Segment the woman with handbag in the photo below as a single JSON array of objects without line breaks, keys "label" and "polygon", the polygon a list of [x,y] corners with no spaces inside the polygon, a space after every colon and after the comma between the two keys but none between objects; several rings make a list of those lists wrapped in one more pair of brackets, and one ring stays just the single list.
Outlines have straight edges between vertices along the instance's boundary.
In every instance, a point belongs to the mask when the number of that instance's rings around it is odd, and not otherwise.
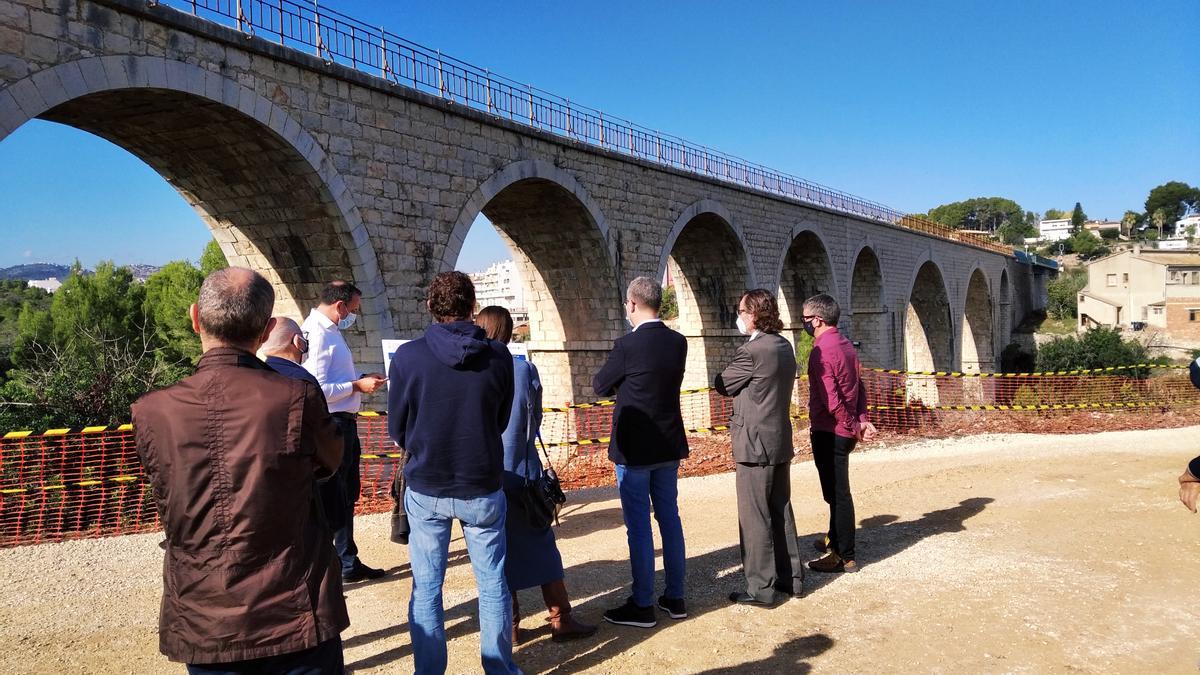
[{"label": "woman with handbag", "polygon": [[[553,640],[558,642],[592,636],[598,627],[574,620],[564,581],[564,568],[549,519],[554,513],[547,508],[547,479],[534,446],[542,416],[542,390],[536,367],[526,359],[514,358],[514,398],[508,425],[503,435],[504,455],[504,489],[508,499],[506,575],[513,601],[513,644],[520,644],[518,590],[540,586],[549,615]],[[477,313],[475,321],[486,333],[488,338],[508,344],[512,338],[513,321],[508,309],[490,305]]]}]

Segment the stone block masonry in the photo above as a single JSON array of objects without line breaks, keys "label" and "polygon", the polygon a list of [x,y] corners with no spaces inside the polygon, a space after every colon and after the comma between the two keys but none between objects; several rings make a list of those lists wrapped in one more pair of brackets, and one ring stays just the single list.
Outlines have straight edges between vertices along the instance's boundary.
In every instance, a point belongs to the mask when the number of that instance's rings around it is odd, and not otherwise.
[{"label": "stone block masonry", "polygon": [[[526,280],[534,360],[541,366],[548,401],[589,400],[591,375],[624,327],[621,302],[627,282],[640,274],[662,279],[669,266],[679,289],[681,328],[691,343],[687,384],[706,385],[730,357],[739,337],[732,333],[739,293],[754,286],[780,291],[790,332],[798,329],[800,296],[816,290],[832,293],[844,307],[845,327],[870,365],[901,367],[935,352],[938,367],[961,368],[964,325],[970,327],[972,368],[990,369],[1024,312],[1043,305],[1044,283],[1011,257],[622,155],[469,109],[175,10],[137,0],[0,0],[0,141],[32,118],[50,119],[95,133],[135,153],[173,184],[210,227],[231,263],[260,269],[277,287],[280,312],[300,318],[314,305],[320,285],[331,278],[351,279],[364,290],[363,319],[349,337],[364,370],[381,367],[380,339],[418,337],[429,320],[423,301],[428,281],[439,271],[454,268],[468,229],[481,212],[498,226]],[[986,303],[988,310],[967,323],[966,303]],[[937,329],[923,341],[904,338]],[[937,317],[916,327],[913,317]]]}]

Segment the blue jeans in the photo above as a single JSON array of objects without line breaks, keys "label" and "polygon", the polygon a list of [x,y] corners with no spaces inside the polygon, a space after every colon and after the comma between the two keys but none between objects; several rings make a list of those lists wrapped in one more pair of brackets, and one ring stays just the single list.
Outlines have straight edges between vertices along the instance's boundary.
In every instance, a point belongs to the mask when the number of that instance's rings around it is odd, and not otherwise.
[{"label": "blue jeans", "polygon": [[410,525],[409,552],[413,583],[409,609],[410,633],[417,674],[444,673],[447,667],[447,653],[442,589],[446,572],[452,521],[460,520],[478,589],[481,661],[485,673],[517,674],[522,672],[512,660],[512,614],[511,599],[505,576],[506,543],[505,524],[507,501],[502,489],[487,495],[464,499],[423,495],[410,487],[405,492],[405,505]]},{"label": "blue jeans", "polygon": [[684,599],[685,590],[686,558],[684,537],[677,504],[678,461],[637,467],[616,464],[616,476],[627,534],[633,580],[632,597],[635,604],[642,607],[652,606],[654,602],[655,570],[653,537],[650,526],[651,504],[661,537],[666,581],[665,596],[672,599]]}]

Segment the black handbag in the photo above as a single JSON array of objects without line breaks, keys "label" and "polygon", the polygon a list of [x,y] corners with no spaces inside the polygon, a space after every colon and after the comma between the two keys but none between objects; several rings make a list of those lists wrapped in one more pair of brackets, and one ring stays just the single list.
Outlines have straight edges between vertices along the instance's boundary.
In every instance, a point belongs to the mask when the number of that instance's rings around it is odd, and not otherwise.
[{"label": "black handbag", "polygon": [[[541,475],[532,479],[526,475],[524,484],[519,496],[520,503],[525,514],[528,526],[537,530],[544,530],[558,523],[558,513],[566,499],[559,480],[542,443],[539,432],[537,436],[537,442],[545,458],[546,462]],[[526,466],[528,474],[529,461],[528,445],[526,451]]]},{"label": "black handbag", "polygon": [[394,468],[395,473],[392,480],[391,493],[394,503],[391,515],[391,532],[389,537],[392,542],[400,544],[408,544],[411,530],[404,506],[405,492],[406,488],[403,471],[409,455],[404,449],[397,446],[400,457]]}]

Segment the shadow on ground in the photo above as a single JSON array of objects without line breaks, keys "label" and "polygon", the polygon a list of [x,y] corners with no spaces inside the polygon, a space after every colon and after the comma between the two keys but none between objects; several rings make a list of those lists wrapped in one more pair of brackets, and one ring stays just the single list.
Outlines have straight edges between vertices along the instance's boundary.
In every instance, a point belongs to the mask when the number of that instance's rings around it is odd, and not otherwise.
[{"label": "shadow on ground", "polygon": [[[657,626],[648,630],[602,623],[602,612],[623,603],[628,596],[629,564],[627,559],[590,561],[567,568],[566,581],[572,597],[590,597],[573,608],[581,619],[602,624],[599,633],[593,639],[561,644],[550,641],[548,626],[535,627],[526,619],[525,643],[516,650],[516,662],[528,673],[573,673],[601,666],[611,659],[634,648],[661,631],[683,625],[710,612],[730,607],[725,595],[745,584],[740,569],[740,551],[736,544],[688,558],[689,619],[673,621],[660,612]],[[895,515],[874,516],[863,520],[856,545],[864,568],[898,553],[927,537],[965,530],[964,521],[980,512],[994,499],[981,497],[964,500],[957,506],[927,513],[917,520],[900,522]],[[771,656],[705,672],[712,674],[751,672],[808,672],[812,667],[805,661],[834,647],[833,639],[820,633],[797,637],[779,645]],[[447,641],[479,631],[475,599],[451,607],[446,611]],[[346,665],[349,670],[387,666],[411,654],[411,645],[407,643]],[[578,529],[571,537],[600,529],[612,529],[606,522],[619,517],[619,509],[607,509],[575,517]],[[395,626],[346,639],[346,647],[356,647],[408,632],[408,623],[403,621]],[[814,593],[838,577],[808,572],[806,576],[806,593]],[[540,609],[540,598],[522,595],[522,606]],[[809,535],[800,543],[811,547],[810,540],[820,535]],[[463,646],[450,644],[451,653]],[[663,588],[660,572],[657,587]]]},{"label": "shadow on ground", "polygon": [[[915,520],[900,522],[898,516],[889,514],[873,516],[863,519],[856,533],[856,557],[864,572],[869,570],[871,564],[882,561],[903,551],[925,538],[942,534],[965,531],[965,520],[981,513],[994,499],[987,497],[976,497],[964,500],[957,506],[930,512]],[[823,574],[806,570],[805,589],[811,595],[842,575],[836,574]],[[815,533],[801,537],[801,551],[818,556],[811,543],[825,534]]]}]

